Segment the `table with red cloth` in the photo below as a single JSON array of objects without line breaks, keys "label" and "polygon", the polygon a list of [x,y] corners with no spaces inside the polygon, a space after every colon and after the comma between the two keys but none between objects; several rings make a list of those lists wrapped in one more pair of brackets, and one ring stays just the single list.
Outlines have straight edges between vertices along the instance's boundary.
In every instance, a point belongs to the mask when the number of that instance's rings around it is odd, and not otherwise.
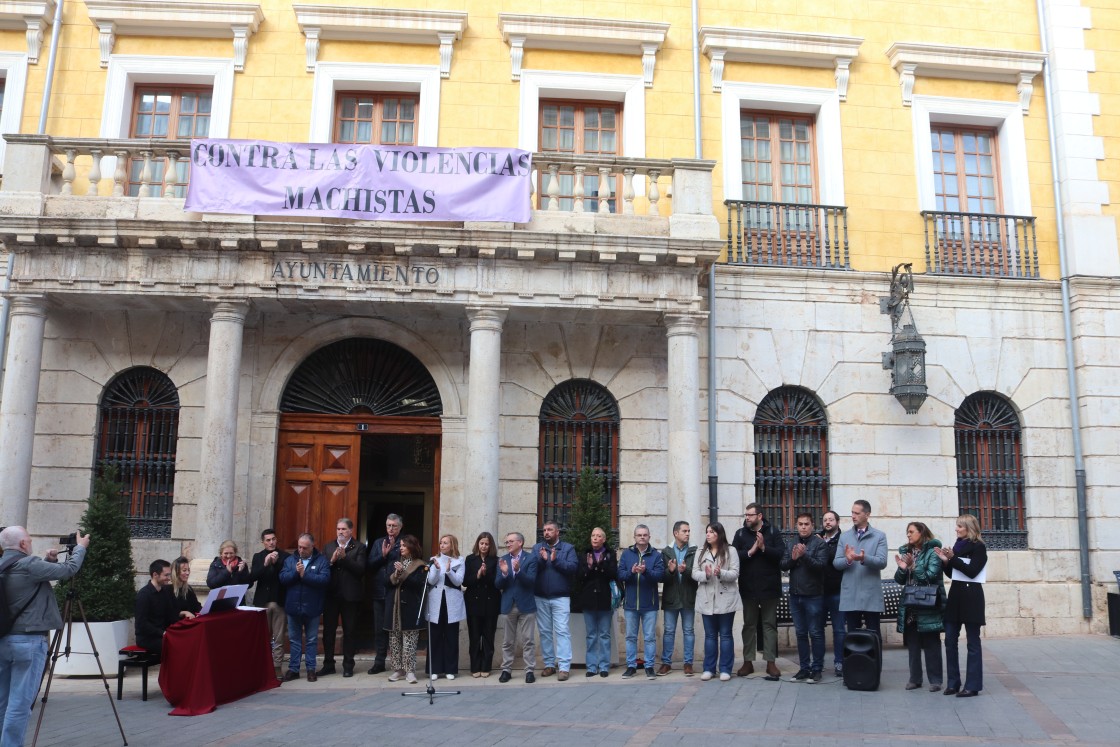
[{"label": "table with red cloth", "polygon": [[179,621],[168,628],[163,638],[159,685],[165,697],[174,708],[169,715],[190,716],[211,713],[217,706],[279,686],[273,663],[266,611],[230,610]]}]

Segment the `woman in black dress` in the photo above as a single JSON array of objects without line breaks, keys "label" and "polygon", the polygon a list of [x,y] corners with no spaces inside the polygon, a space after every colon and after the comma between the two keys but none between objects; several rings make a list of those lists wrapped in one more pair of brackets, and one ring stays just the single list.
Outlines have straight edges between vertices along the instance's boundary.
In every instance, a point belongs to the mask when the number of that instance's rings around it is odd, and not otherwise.
[{"label": "woman in black dress", "polygon": [[[958,579],[952,581],[944,614],[947,686],[943,694],[961,697],[975,697],[983,688],[982,657],[980,627],[985,625],[985,607],[984,584],[974,581],[985,569],[987,560],[986,548],[982,540],[978,521],[973,515],[961,515],[956,522],[957,539],[952,549],[940,548],[936,551],[942,562],[945,574],[951,578],[956,574]],[[966,675],[962,689],[960,676],[958,642],[962,623],[965,628],[967,639],[967,658]]]},{"label": "woman in black dress", "polygon": [[500,612],[501,592],[494,585],[497,562],[497,552],[496,543],[491,533],[483,531],[477,538],[471,553],[466,559],[463,584],[466,607],[471,672],[473,677],[490,677],[493,664],[495,631]]}]

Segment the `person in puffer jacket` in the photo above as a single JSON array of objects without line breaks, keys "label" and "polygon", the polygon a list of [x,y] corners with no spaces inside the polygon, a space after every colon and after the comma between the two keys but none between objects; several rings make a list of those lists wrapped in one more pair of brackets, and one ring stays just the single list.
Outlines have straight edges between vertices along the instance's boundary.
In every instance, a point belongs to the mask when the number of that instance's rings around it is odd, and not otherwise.
[{"label": "person in puffer jacket", "polygon": [[650,531],[647,525],[639,524],[634,531],[635,544],[623,551],[618,566],[618,579],[624,586],[624,612],[626,623],[626,669],[621,677],[625,680],[636,675],[637,661],[637,636],[640,623],[644,640],[644,662],[647,679],[656,679],[654,665],[656,650],[655,630],[658,607],[658,584],[664,579],[665,565],[661,552],[650,545]]}]

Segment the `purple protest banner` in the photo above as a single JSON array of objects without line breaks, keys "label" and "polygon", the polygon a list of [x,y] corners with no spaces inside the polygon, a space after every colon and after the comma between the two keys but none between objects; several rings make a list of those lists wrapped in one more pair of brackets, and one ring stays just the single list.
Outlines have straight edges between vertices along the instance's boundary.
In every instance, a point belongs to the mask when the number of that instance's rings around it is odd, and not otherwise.
[{"label": "purple protest banner", "polygon": [[531,152],[501,148],[441,148],[344,144],[288,143],[248,140],[192,139],[190,180],[185,205],[187,211],[253,215],[335,217],[365,220],[427,221],[492,221],[524,223],[530,219]]}]

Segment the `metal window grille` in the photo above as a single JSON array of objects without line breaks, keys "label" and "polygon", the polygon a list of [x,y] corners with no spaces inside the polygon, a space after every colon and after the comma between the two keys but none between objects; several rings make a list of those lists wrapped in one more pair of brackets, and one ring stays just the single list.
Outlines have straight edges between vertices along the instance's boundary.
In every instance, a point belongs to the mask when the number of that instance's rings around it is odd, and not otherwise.
[{"label": "metal window grille", "polygon": [[540,417],[538,496],[538,527],[549,521],[556,521],[563,529],[567,524],[575,496],[578,477],[584,467],[589,467],[604,479],[604,503],[610,506],[612,531],[618,531],[619,473],[618,466],[620,417],[617,402],[605,388],[589,380],[578,379],[565,382],[553,389],[543,402]]},{"label": "metal window grille", "polygon": [[1009,401],[997,394],[981,391],[967,397],[955,414],[955,439],[959,508],[961,514],[972,514],[979,520],[987,546],[994,549],[1027,549],[1022,458],[1022,435],[1018,417]]},{"label": "metal window grille", "polygon": [[106,387],[100,403],[96,463],[99,474],[114,466],[122,486],[120,495],[130,526],[132,536],[140,538],[170,538],[173,504],[179,404],[177,390],[169,378],[158,370],[142,367],[123,372]]},{"label": "metal window grille", "polygon": [[812,393],[799,387],[785,386],[771,391],[760,404],[754,420],[755,446],[755,499],[772,525],[789,535],[794,531],[796,514],[810,512],[817,522],[829,506],[828,449],[827,418],[824,409]]}]

